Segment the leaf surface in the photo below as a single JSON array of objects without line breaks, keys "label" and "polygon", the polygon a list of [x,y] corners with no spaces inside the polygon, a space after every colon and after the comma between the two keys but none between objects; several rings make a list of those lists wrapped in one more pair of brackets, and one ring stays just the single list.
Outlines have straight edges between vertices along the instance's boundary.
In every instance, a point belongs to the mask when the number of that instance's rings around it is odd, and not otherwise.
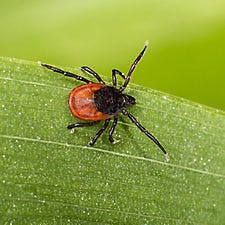
[{"label": "leaf surface", "polygon": [[[0,104],[1,108],[0,159],[0,220],[1,224],[6,223],[24,224],[33,223],[93,224],[97,223],[106,224],[116,223],[121,224],[222,224],[225,219],[225,121],[225,116],[224,112],[140,86],[131,83],[125,93],[136,97],[137,105],[129,110],[138,120],[145,127],[165,146],[170,156],[170,161],[166,162],[165,158],[161,151],[126,118],[121,115],[115,134],[116,144],[108,143],[108,132],[104,133],[95,146],[91,147],[87,144],[100,128],[102,124],[91,127],[77,129],[73,135],[66,129],[67,125],[79,121],[70,114],[67,104],[69,91],[82,83],[52,72],[42,67],[37,63],[8,58],[0,58]],[[86,74],[82,74],[78,68],[66,70],[91,78]],[[110,76],[104,78],[110,85]]]}]

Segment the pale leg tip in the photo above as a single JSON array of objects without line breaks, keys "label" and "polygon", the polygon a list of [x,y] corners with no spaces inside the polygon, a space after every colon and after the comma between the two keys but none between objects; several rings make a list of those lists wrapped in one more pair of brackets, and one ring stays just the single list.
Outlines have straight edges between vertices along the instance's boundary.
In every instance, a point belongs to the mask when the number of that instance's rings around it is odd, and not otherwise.
[{"label": "pale leg tip", "polygon": [[171,159],[170,158],[167,152],[165,156],[166,156],[166,160],[167,162]]}]

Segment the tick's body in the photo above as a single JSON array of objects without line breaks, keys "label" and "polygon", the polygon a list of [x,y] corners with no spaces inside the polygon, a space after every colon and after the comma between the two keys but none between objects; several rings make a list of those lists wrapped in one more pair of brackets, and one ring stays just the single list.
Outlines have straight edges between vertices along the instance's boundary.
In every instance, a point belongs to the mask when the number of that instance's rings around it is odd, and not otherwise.
[{"label": "tick's body", "polygon": [[[118,114],[121,113],[128,117],[143,133],[147,136],[166,154],[168,160],[168,156],[166,151],[156,138],[147,131],[126,109],[128,107],[136,104],[134,97],[122,93],[127,86],[130,80],[132,72],[133,72],[137,64],[143,56],[148,44],[147,41],[144,48],[135,60],[131,66],[127,76],[124,76],[120,71],[116,70],[112,70],[112,78],[113,86],[109,86],[105,84],[105,83],[98,74],[88,67],[85,66],[81,67],[81,70],[90,74],[95,77],[98,81],[98,83],[91,82],[85,78],[78,75],[67,72],[55,67],[45,64],[40,64],[43,66],[53,71],[76,79],[85,82],[86,84],[78,86],[72,90],[69,96],[69,107],[72,114],[79,119],[89,122],[83,123],[78,123],[69,125],[67,129],[73,129],[79,127],[91,126],[101,121],[102,120],[106,120],[103,126],[89,144],[93,145],[108,126],[111,118],[113,117],[113,122],[111,128],[109,132],[109,138],[110,142],[114,142],[113,137],[113,133],[117,124],[118,118]],[[117,88],[117,80],[116,75],[120,76],[124,79],[124,83],[121,87]]]},{"label": "tick's body", "polygon": [[[129,104],[130,105],[135,104],[135,101],[133,97],[126,95],[120,93],[119,90],[113,87],[98,83],[90,83],[79,86],[72,90],[69,96],[69,107],[73,115],[78,118],[82,120],[93,121],[98,121],[107,119],[119,113],[125,107]],[[131,99],[129,103],[127,99]]]}]

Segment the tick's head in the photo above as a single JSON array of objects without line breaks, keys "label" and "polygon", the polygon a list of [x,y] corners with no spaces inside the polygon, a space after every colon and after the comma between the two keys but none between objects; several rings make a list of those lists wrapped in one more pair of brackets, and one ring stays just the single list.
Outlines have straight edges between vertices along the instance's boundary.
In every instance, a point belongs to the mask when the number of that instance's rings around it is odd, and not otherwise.
[{"label": "tick's head", "polygon": [[129,95],[124,94],[123,97],[124,95],[125,103],[125,107],[135,105],[136,103],[136,102],[135,98]]}]

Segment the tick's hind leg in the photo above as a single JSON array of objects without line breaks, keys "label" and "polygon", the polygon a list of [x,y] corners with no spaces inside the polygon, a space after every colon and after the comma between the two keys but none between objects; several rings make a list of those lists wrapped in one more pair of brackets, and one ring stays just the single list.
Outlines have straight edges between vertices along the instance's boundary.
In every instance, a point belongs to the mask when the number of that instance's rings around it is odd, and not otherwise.
[{"label": "tick's hind leg", "polygon": [[92,140],[90,143],[90,145],[94,145],[97,140],[101,135],[107,127],[110,121],[110,117],[109,119],[106,119],[104,124],[102,128],[100,129],[96,135]]},{"label": "tick's hind leg", "polygon": [[65,76],[71,77],[77,79],[75,80],[79,80],[82,81],[86,83],[88,83],[92,82],[83,77],[69,72],[63,70],[52,66],[47,64],[41,63],[40,65],[47,68],[48,69],[53,71],[54,72],[62,74]]},{"label": "tick's hind leg", "polygon": [[92,122],[84,123],[80,123],[72,124],[68,125],[67,128],[68,129],[72,130],[77,127],[84,127],[91,126],[100,122],[101,121],[94,121]]}]

